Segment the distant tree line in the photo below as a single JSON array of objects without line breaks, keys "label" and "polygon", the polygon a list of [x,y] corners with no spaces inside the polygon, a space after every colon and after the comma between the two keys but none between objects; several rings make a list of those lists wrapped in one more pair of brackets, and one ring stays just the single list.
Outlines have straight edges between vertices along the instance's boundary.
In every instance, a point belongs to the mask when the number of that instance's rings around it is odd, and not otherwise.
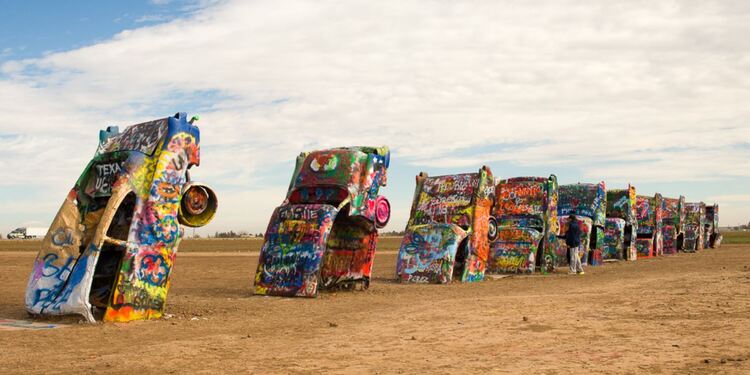
[{"label": "distant tree line", "polygon": [[232,230],[225,232],[218,232],[220,231],[215,232],[213,236],[207,236],[210,238],[246,238],[259,237],[263,237],[263,233],[259,233],[255,234],[249,233],[246,231],[240,231],[236,232]]},{"label": "distant tree line", "polygon": [[[229,231],[217,231],[212,235],[206,236],[209,238],[263,238],[265,234],[261,233],[254,234],[246,231],[235,231],[231,230]],[[392,231],[384,232],[380,231],[380,236],[403,236],[405,231]],[[196,235],[192,238],[200,238],[200,236]]]},{"label": "distant tree line", "polygon": [[748,224],[731,227],[729,227],[730,230],[739,231],[743,231],[750,230],[750,222],[746,223]]}]

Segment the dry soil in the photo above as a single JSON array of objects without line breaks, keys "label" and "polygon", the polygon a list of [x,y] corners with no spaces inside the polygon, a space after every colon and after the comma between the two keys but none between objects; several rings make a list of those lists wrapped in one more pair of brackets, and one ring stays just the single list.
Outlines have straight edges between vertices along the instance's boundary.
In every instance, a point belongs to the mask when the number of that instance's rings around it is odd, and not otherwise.
[{"label": "dry soil", "polygon": [[[42,331],[0,331],[0,373],[157,373],[224,373],[228,372],[281,373],[516,373],[577,374],[598,373],[750,373],[750,245],[726,245],[720,249],[587,268],[586,276],[551,275],[517,276],[472,284],[432,285],[404,285],[393,282],[396,252],[387,248],[376,256],[373,283],[368,291],[323,293],[316,300],[252,296],[252,280],[258,252],[215,251],[237,245],[215,242],[213,252],[185,252],[178,255],[167,305],[168,319],[120,324],[79,324],[75,318],[63,320],[69,327]],[[11,248],[14,241],[0,241],[6,249],[0,253],[0,318],[29,319],[23,307],[24,291],[35,253]]]}]

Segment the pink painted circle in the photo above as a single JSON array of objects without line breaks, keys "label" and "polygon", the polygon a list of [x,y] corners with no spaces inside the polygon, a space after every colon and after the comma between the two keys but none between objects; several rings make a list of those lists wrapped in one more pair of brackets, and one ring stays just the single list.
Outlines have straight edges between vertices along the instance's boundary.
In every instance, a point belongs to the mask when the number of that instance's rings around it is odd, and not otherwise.
[{"label": "pink painted circle", "polygon": [[381,228],[385,226],[388,222],[390,218],[390,211],[391,209],[390,204],[386,198],[382,196],[378,196],[376,200],[375,205],[375,213],[376,225]]}]

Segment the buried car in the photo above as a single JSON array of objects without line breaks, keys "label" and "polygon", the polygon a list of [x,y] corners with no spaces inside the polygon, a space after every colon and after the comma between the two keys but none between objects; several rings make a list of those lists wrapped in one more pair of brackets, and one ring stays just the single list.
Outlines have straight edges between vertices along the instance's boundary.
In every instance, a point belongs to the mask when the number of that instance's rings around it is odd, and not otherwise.
[{"label": "buried car", "polygon": [[636,246],[638,253],[638,258],[648,258],[661,255],[663,247],[662,242],[662,198],[661,194],[657,193],[652,197],[638,195],[636,199],[636,208],[638,223]]},{"label": "buried car", "polygon": [[722,237],[719,231],[719,208],[718,204],[714,204],[705,206],[704,239],[704,248],[718,248],[721,243]]},{"label": "buried car", "polygon": [[629,260],[633,261],[637,259],[637,253],[634,239],[638,226],[636,210],[636,188],[630,184],[627,189],[615,189],[607,191],[607,205],[606,220],[604,228],[604,244],[602,256],[603,260]]},{"label": "buried car", "polygon": [[494,179],[489,168],[484,166],[476,173],[472,173],[430,177],[422,171],[416,178],[416,187],[409,221],[399,251],[397,262],[397,277],[402,282],[425,283],[450,283],[454,278],[463,282],[482,281],[486,270],[489,250],[489,242],[497,233],[496,221],[490,215],[494,197]]},{"label": "buried car", "polygon": [[675,254],[683,249],[684,241],[684,234],[683,229],[685,218],[685,197],[681,195],[678,199],[664,197],[662,200],[662,228],[661,228],[663,248],[663,254],[668,255]]},{"label": "buried car", "polygon": [[266,231],[254,283],[254,293],[261,295],[315,297],[319,288],[368,288],[378,236],[378,229],[386,225],[390,217],[390,204],[385,197],[378,195],[380,187],[386,185],[390,153],[387,147],[346,147],[301,153],[297,158],[295,168],[285,200],[273,213]]},{"label": "buried car", "polygon": [[685,204],[684,240],[683,245],[683,251],[688,252],[694,252],[703,249],[704,243],[704,228],[703,223],[705,220],[705,212],[706,208],[704,202],[689,202]]},{"label": "buried car", "polygon": [[[597,184],[583,183],[561,185],[559,189],[558,215],[560,223],[560,233],[566,233],[570,222],[569,215],[575,215],[580,228],[582,248],[587,250],[580,252],[582,264],[597,265],[601,264],[604,245],[604,228],[606,217],[607,196],[605,183],[602,181]],[[569,258],[560,256],[558,260],[567,264]]]},{"label": "buried car", "polygon": [[554,270],[559,254],[557,236],[560,232],[557,214],[558,188],[556,175],[551,175],[547,177],[520,177],[501,180],[496,187],[496,197],[494,212],[498,224],[497,239],[491,243],[488,273],[532,273],[536,267],[545,272]]},{"label": "buried car", "polygon": [[101,132],[97,151],[64,201],[42,243],[42,247],[36,258],[26,292],[26,309],[33,315],[81,314],[90,322],[101,319],[108,321],[125,321],[160,318],[163,314],[178,245],[183,232],[181,225],[196,227],[208,224],[217,210],[217,199],[213,191],[204,185],[190,181],[188,169],[200,163],[199,129],[186,119],[186,113],[179,113],[174,116],[130,126],[121,133],[117,127],[109,127]]}]

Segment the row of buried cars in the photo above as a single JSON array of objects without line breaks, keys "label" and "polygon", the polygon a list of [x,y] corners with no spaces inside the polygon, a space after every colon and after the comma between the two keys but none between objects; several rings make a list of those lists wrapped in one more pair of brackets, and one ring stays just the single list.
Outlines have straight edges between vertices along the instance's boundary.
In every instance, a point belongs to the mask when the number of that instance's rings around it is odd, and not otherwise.
[{"label": "row of buried cars", "polygon": [[[130,126],[122,132],[115,126],[101,131],[96,153],[67,195],[40,247],[27,285],[25,303],[27,311],[34,316],[78,314],[90,322],[153,319],[163,316],[177,249],[185,227],[200,227],[212,221],[219,203],[212,188],[191,180],[189,169],[200,164],[200,130],[184,112],[169,117]],[[396,265],[398,278],[404,282],[435,283],[482,281],[487,273],[516,273],[549,272],[567,263],[566,249],[557,237],[567,230],[569,215],[576,215],[587,251],[582,252],[584,264],[596,265],[609,260],[631,260],[719,246],[718,207],[666,198],[637,196],[634,187],[607,191],[603,183],[558,186],[557,177],[522,177],[496,181],[487,166],[474,173],[430,177],[424,172],[417,176],[413,204]],[[391,205],[378,191],[386,184],[391,151],[386,147],[347,147],[300,153],[283,203],[274,210],[266,231],[253,284],[255,295],[315,297],[320,289],[368,288],[380,229],[390,220]]]},{"label": "row of buried cars", "polygon": [[718,205],[708,206],[702,202],[687,203],[684,197],[666,199],[657,193],[653,196],[637,195],[635,187],[607,190],[605,182],[558,185],[556,176],[542,177],[519,177],[500,180],[495,186],[489,167],[483,167],[476,173],[429,177],[425,173],[419,174],[409,222],[399,252],[397,270],[398,277],[402,282],[445,283],[455,280],[469,282],[483,279],[485,274],[550,272],[559,267],[568,265],[569,257],[561,234],[566,233],[570,225],[579,225],[581,236],[581,243],[585,251],[580,252],[582,263],[594,266],[613,261],[638,259],[718,247],[721,241],[718,225]]}]

